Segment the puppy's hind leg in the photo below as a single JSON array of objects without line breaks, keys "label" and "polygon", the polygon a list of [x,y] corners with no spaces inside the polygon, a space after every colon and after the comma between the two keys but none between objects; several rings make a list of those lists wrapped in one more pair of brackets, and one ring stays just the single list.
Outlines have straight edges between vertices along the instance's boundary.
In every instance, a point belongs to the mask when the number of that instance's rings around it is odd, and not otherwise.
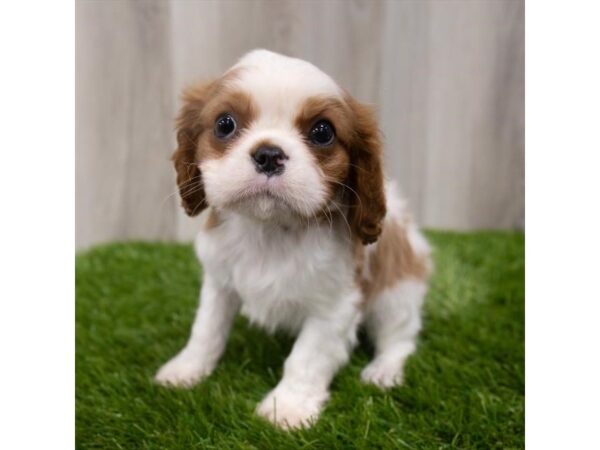
[{"label": "puppy's hind leg", "polygon": [[373,384],[383,389],[391,388],[402,383],[404,365],[407,358],[415,351],[417,336],[421,328],[421,309],[427,290],[427,285],[425,281],[414,279],[401,279],[396,285],[386,289],[377,296],[367,308],[365,322],[367,332],[375,347],[375,358],[362,370],[361,377],[364,382]]}]

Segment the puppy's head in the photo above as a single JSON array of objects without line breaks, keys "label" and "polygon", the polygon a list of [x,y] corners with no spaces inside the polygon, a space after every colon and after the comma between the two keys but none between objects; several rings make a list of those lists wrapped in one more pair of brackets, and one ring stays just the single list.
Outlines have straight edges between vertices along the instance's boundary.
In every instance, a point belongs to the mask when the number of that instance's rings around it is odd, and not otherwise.
[{"label": "puppy's head", "polygon": [[381,231],[381,223],[385,214],[381,148],[379,132],[372,112],[347,94],[328,76],[309,63],[263,50],[248,53],[218,80],[186,90],[183,96],[184,103],[177,122],[178,148],[173,156],[180,192],[186,212],[193,216],[209,205],[222,209],[230,209],[266,221],[299,221],[316,217],[327,211],[344,211],[354,234],[364,243],[375,242]]}]

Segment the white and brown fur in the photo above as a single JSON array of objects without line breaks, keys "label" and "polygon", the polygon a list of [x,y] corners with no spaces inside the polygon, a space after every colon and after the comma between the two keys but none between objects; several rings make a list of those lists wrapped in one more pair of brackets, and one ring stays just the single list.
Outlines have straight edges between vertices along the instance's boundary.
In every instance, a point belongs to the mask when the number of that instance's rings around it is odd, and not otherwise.
[{"label": "white and brown fur", "polygon": [[[337,371],[349,360],[359,325],[364,324],[375,347],[375,357],[362,372],[362,380],[386,389],[401,383],[405,360],[414,351],[421,324],[421,310],[430,271],[429,248],[391,183],[384,182],[380,134],[373,113],[340,88],[333,80],[310,63],[263,50],[249,52],[220,79],[187,89],[178,122],[178,148],[173,157],[184,208],[191,215],[201,214],[202,223],[194,246],[205,271],[199,307],[188,344],[159,370],[155,380],[165,385],[190,387],[211,373],[222,355],[234,317],[240,312],[269,331],[283,329],[298,337],[285,363],[282,379],[257,407],[257,414],[284,428],[307,426],[316,420],[329,396],[328,387]],[[280,175],[268,177],[256,171],[250,155],[263,144],[280,147],[286,154],[285,169]],[[337,135],[331,146],[315,148],[306,137],[313,123],[324,118],[333,123]],[[214,122],[224,113],[232,114],[239,126],[234,136],[224,142],[214,136]]]}]

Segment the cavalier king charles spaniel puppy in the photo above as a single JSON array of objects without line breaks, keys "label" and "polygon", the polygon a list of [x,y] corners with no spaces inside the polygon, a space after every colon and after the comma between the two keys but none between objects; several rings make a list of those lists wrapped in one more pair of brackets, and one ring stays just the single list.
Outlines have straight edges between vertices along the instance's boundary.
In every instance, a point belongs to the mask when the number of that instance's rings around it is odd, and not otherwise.
[{"label": "cavalier king charles spaniel puppy", "polygon": [[404,362],[414,350],[421,325],[420,313],[431,268],[429,247],[391,183],[384,181],[381,137],[373,111],[350,96],[333,79],[308,62],[264,50],[252,50],[219,79],[186,89],[177,123],[177,148],[173,156],[183,207],[189,216],[201,215],[195,249],[204,271],[199,307],[189,340],[183,349],[160,369],[155,379],[163,385],[189,387],[211,374],[224,350],[230,329],[238,312],[270,332],[280,329],[297,336],[292,350],[285,362],[282,379],[257,407],[257,414],[286,429],[307,426],[317,419],[329,396],[328,388],[337,371],[347,362],[357,339],[357,329],[363,324],[376,349],[373,360],[362,370],[362,380],[385,389],[402,383]]}]

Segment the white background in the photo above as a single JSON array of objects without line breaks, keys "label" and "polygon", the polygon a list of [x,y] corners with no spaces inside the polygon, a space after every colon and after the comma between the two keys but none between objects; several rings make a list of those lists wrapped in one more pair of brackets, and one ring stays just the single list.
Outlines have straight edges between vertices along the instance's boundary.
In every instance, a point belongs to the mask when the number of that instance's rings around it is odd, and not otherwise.
[{"label": "white background", "polygon": [[[42,1],[4,4],[0,16],[0,50],[4,64],[0,75],[2,144],[0,166],[1,209],[0,230],[0,448],[24,448],[65,449],[74,447],[74,123],[73,4]],[[600,163],[600,123],[599,8],[597,2],[531,1],[527,2],[527,131],[526,135],[527,275],[527,445],[529,449],[575,449],[598,448],[600,305],[598,282]]]}]

